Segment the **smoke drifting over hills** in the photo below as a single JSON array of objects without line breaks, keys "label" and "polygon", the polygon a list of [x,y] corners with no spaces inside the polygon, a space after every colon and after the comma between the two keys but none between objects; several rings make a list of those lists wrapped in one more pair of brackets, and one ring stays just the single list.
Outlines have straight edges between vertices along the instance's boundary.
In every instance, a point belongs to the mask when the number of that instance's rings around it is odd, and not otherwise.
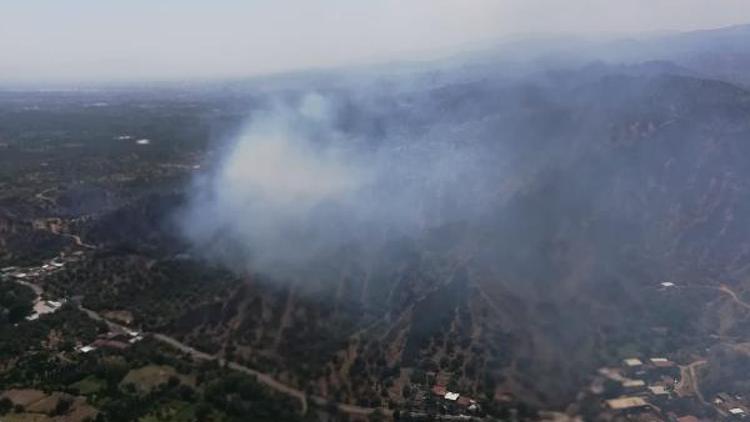
[{"label": "smoke drifting over hills", "polygon": [[[472,258],[496,267],[501,259],[518,259],[531,273],[543,267],[540,253],[567,233],[574,221],[588,228],[592,237],[606,239],[607,231],[632,217],[630,202],[612,199],[606,179],[617,186],[641,186],[643,182],[631,180],[623,173],[628,166],[611,164],[627,160],[628,155],[600,156],[622,136],[617,130],[634,131],[673,127],[671,122],[685,112],[673,108],[686,100],[680,96],[696,87],[693,78],[708,71],[679,51],[711,52],[711,47],[743,39],[744,27],[709,33],[697,45],[690,35],[662,38],[619,53],[639,60],[628,66],[574,60],[553,72],[531,61],[517,67],[491,59],[470,61],[471,66],[426,65],[383,76],[342,72],[337,80],[301,77],[271,96],[270,106],[253,111],[248,125],[229,144],[213,173],[195,181],[187,209],[180,215],[181,228],[197,252],[241,270],[281,273],[309,268],[311,264],[334,263],[344,254],[364,256],[391,240],[407,238],[419,242],[423,250],[437,243],[448,248],[464,240],[459,255],[447,250],[445,256],[465,258],[470,247]],[[593,228],[583,210],[605,207],[609,223]],[[676,95],[672,103],[652,103],[651,92]],[[451,225],[463,227],[446,235],[427,236]],[[538,270],[540,279],[552,279],[560,275]],[[611,243],[606,243],[601,251],[615,250]],[[673,63],[658,60],[664,53]],[[622,236],[634,234],[635,230],[623,230]],[[315,93],[301,93],[324,85]]]},{"label": "smoke drifting over hills", "polygon": [[475,150],[439,140],[406,142],[400,137],[381,137],[374,143],[364,131],[341,129],[344,108],[352,104],[344,104],[337,98],[309,94],[292,101],[277,101],[265,110],[255,113],[240,135],[232,140],[215,172],[195,182],[189,207],[179,219],[186,236],[200,252],[239,269],[259,269],[269,272],[285,271],[350,246],[374,245],[392,235],[411,235],[446,222],[461,220],[478,211],[478,204],[469,200],[467,194],[472,188],[465,183],[479,183]]}]

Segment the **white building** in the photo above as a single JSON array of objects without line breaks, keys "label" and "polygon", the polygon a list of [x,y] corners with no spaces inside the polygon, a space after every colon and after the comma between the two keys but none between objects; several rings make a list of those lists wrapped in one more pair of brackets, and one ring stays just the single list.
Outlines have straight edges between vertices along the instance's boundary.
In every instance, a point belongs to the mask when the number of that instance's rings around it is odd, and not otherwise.
[{"label": "white building", "polygon": [[444,397],[447,400],[451,401],[455,401],[459,398],[460,394],[458,393],[451,392],[447,392]]},{"label": "white building", "polygon": [[637,358],[628,358],[623,361],[625,365],[632,368],[633,367],[637,367],[642,365],[643,364],[641,360]]},{"label": "white building", "polygon": [[745,414],[745,412],[742,408],[736,407],[728,410],[730,414],[735,415],[741,415]]},{"label": "white building", "polygon": [[658,385],[654,386],[649,386],[648,388],[652,394],[658,396],[669,395],[669,391],[663,386]]},{"label": "white building", "polygon": [[97,349],[93,346],[88,345],[86,346],[80,347],[78,350],[82,353],[88,353]]}]

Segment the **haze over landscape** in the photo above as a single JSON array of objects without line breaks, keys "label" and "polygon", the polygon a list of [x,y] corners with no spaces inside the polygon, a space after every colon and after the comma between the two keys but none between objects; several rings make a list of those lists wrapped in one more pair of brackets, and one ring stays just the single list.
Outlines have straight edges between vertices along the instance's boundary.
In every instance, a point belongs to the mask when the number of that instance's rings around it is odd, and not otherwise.
[{"label": "haze over landscape", "polygon": [[62,3],[49,0],[29,2],[5,0],[0,18],[0,81],[34,83],[46,82],[90,84],[94,82],[125,81],[182,80],[192,78],[237,77],[301,69],[375,63],[393,60],[422,60],[528,36],[573,35],[589,37],[636,36],[667,31],[686,31],[741,24],[750,21],[750,5],[744,0],[633,0],[629,1],[583,0],[568,1],[480,0],[353,1],[331,0],[304,2],[259,0],[247,1],[222,0],[210,3],[192,0],[105,2],[75,0]]},{"label": "haze over landscape", "polygon": [[12,421],[642,421],[681,422],[742,420],[750,415],[750,42],[750,2],[729,0],[426,1],[178,1],[72,2],[4,2],[0,7],[0,335],[0,419]]}]

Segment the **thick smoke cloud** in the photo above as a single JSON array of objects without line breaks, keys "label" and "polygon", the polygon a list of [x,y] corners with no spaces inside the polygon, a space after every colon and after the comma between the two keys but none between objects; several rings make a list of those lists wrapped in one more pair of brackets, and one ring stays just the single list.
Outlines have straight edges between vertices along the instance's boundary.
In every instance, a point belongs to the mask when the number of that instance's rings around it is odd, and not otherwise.
[{"label": "thick smoke cloud", "polygon": [[195,181],[189,205],[180,218],[181,227],[197,252],[241,270],[257,270],[273,273],[286,273],[331,256],[346,248],[368,249],[396,236],[414,236],[445,223],[469,218],[481,210],[473,191],[482,189],[476,150],[454,143],[455,135],[442,131],[429,131],[415,138],[405,134],[371,136],[360,131],[342,129],[340,124],[347,105],[336,98],[310,94],[293,101],[278,101],[265,110],[255,113],[240,135],[231,140],[215,171]]}]

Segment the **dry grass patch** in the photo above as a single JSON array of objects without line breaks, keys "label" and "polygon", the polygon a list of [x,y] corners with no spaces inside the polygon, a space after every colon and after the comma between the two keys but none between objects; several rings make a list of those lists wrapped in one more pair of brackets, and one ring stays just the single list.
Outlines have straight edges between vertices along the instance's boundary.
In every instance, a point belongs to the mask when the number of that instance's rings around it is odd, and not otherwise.
[{"label": "dry grass patch", "polygon": [[150,365],[140,368],[131,370],[120,383],[121,387],[127,384],[133,384],[138,391],[146,393],[159,386],[168,382],[171,377],[177,377],[181,383],[186,385],[195,386],[195,380],[194,376],[179,374],[173,367],[165,365]]},{"label": "dry grass patch", "polygon": [[31,404],[41,400],[47,397],[47,394],[40,390],[32,389],[10,389],[3,393],[2,397],[6,397],[12,401],[14,405],[21,405],[25,407]]}]

